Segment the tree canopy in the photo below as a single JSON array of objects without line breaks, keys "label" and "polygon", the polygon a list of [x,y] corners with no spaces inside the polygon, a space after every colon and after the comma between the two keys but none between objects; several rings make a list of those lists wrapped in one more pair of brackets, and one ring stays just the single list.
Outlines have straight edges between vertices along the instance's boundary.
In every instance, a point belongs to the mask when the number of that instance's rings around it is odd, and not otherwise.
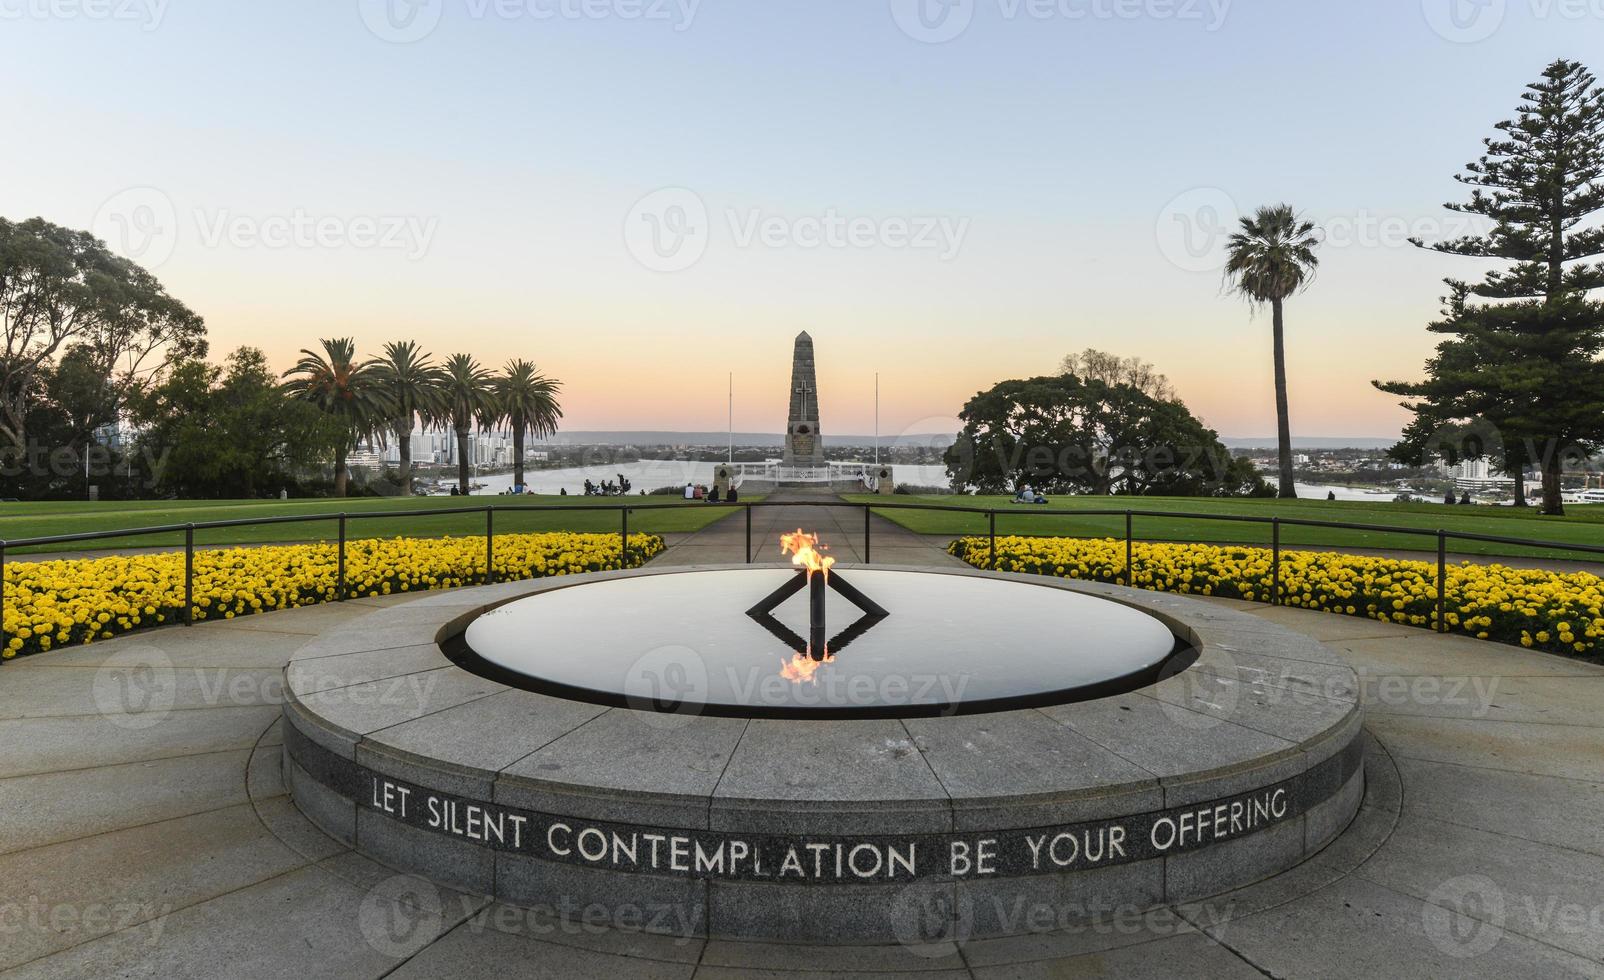
[{"label": "tree canopy", "polygon": [[[36,217],[19,223],[0,218],[0,440],[17,450],[27,445],[27,420],[30,407],[45,391],[43,384],[58,359],[72,349],[79,360],[78,369],[90,367],[121,402],[140,385],[158,381],[174,363],[206,354],[204,320],[170,295],[150,272],[112,252],[90,233],[63,228]],[[88,431],[115,420],[115,405],[91,418],[81,419],[78,428]]]},{"label": "tree canopy", "polygon": [[1066,374],[1003,382],[969,400],[960,417],[965,426],[945,459],[955,490],[972,486],[984,493],[1013,492],[1026,485],[1044,492],[1119,495],[1230,496],[1260,494],[1267,490],[1247,461],[1234,459],[1215,434],[1194,417],[1180,401],[1156,399],[1131,386]]}]

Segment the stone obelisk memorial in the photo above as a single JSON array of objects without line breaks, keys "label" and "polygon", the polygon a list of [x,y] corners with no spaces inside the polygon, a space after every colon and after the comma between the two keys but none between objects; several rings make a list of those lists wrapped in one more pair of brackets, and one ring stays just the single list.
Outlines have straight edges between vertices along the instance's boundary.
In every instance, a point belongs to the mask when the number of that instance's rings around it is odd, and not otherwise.
[{"label": "stone obelisk memorial", "polygon": [[789,416],[784,448],[783,465],[787,467],[825,467],[826,459],[821,438],[814,349],[812,338],[804,331],[796,337],[793,362]]}]

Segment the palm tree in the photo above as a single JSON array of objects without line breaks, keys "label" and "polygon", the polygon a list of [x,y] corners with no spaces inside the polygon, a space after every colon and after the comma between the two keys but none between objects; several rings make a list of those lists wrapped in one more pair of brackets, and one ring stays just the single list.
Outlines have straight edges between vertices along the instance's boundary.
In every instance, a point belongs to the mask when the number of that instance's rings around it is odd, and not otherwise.
[{"label": "palm tree", "polygon": [[392,424],[398,441],[401,496],[411,496],[413,491],[413,469],[411,439],[414,423],[420,420],[426,427],[437,421],[445,404],[441,389],[444,374],[432,362],[431,354],[421,353],[415,341],[388,343],[384,349],[384,355],[376,364],[377,375],[393,406]]},{"label": "palm tree", "polygon": [[484,428],[494,424],[500,414],[495,395],[495,378],[469,354],[453,354],[444,362],[442,387],[443,405],[442,421],[454,429],[457,441],[459,494],[469,494],[470,467],[469,439],[475,427]]},{"label": "palm tree", "polygon": [[1225,276],[1230,288],[1256,305],[1268,303],[1272,308],[1274,373],[1277,415],[1281,498],[1296,497],[1291,447],[1284,342],[1284,299],[1307,286],[1318,263],[1314,250],[1320,244],[1314,224],[1300,217],[1289,204],[1261,207],[1252,217],[1242,218],[1240,231],[1230,236]]},{"label": "palm tree", "polygon": [[498,406],[502,416],[513,429],[514,487],[522,487],[525,481],[524,447],[526,433],[532,434],[538,439],[547,438],[555,433],[563,413],[557,398],[562,386],[560,381],[547,378],[539,372],[533,362],[515,358],[506,365],[504,374],[496,379]]},{"label": "palm tree", "polygon": [[380,381],[374,361],[356,361],[354,341],[349,338],[321,340],[322,354],[303,348],[301,360],[283,376],[291,379],[282,386],[287,395],[313,404],[337,423],[339,432],[335,448],[335,494],[342,497],[346,496],[348,480],[347,456],[362,438],[376,433],[394,410]]}]

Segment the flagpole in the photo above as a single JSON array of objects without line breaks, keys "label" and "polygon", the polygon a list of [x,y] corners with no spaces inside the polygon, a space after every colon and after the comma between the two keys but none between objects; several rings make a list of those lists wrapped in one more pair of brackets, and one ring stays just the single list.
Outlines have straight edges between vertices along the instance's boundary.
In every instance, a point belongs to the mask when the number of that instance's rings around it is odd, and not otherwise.
[{"label": "flagpole", "polygon": [[728,409],[729,413],[728,432],[729,443],[728,454],[728,462],[732,467],[733,463],[733,371],[729,375],[729,404]]},{"label": "flagpole", "polygon": [[874,462],[877,468],[880,462],[880,384],[878,371],[875,375],[875,406],[874,417],[875,423]]}]

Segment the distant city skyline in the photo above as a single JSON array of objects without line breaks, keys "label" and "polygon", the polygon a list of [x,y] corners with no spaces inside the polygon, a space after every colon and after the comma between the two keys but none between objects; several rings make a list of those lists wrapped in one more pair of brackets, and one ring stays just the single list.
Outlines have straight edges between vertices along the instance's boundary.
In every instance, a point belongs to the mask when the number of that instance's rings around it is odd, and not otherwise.
[{"label": "distant city skyline", "polygon": [[736,429],[761,432],[784,425],[791,339],[804,328],[816,337],[823,434],[873,432],[874,372],[881,372],[883,433],[953,430],[963,402],[1002,379],[1051,373],[1062,356],[1091,346],[1152,361],[1208,426],[1231,438],[1274,433],[1268,317],[1223,294],[1218,252],[1236,214],[1285,199],[1319,222],[1327,237],[1317,281],[1287,306],[1294,436],[1391,438],[1406,417],[1370,380],[1419,376],[1445,275],[1475,278],[1478,263],[1418,251],[1407,237],[1452,238],[1465,227],[1439,205],[1464,193],[1452,179],[1551,59],[1587,56],[1601,18],[1573,4],[1371,0],[1324,6],[1261,0],[1030,3],[976,0],[919,8],[920,1],[489,3],[473,0],[178,4],[141,0],[105,5],[26,3],[0,7],[0,79],[7,92],[7,154],[0,161],[0,215],[91,229],[143,264],[208,321],[214,358],[249,343],[282,369],[322,337],[350,336],[371,356],[388,340],[414,339],[437,356],[468,350],[490,367],[524,356],[564,383],[565,430],[723,429],[727,375],[736,374]]}]

